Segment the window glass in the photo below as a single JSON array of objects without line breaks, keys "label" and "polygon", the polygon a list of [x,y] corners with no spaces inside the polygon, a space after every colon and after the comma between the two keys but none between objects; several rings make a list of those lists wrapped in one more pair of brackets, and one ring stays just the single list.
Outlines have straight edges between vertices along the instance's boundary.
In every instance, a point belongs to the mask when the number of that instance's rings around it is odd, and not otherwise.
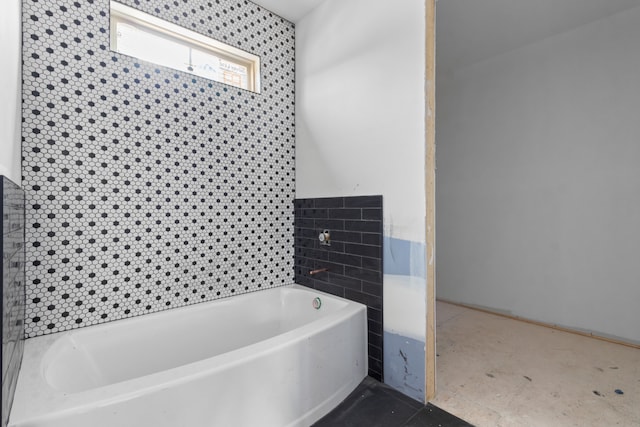
[{"label": "window glass", "polygon": [[259,92],[259,58],[246,52],[152,16],[116,2],[111,1],[111,47],[114,51],[157,64],[255,92]]},{"label": "window glass", "polygon": [[143,60],[183,71],[187,71],[189,52],[190,48],[183,44],[140,29],[135,26],[125,22],[118,22],[116,27],[117,33],[117,51]]}]

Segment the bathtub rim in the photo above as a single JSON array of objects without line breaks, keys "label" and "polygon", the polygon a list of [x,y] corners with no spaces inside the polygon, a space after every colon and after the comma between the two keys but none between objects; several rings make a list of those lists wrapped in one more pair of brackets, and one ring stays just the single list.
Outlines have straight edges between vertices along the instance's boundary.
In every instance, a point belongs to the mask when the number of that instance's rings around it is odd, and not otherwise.
[{"label": "bathtub rim", "polygon": [[[273,292],[269,297],[275,299],[259,303],[282,303],[284,296],[275,292],[284,292],[288,289],[298,290],[308,293],[314,290],[296,285],[287,285],[239,295],[234,298],[229,297],[152,313],[131,318],[117,320],[97,325],[99,328],[88,327],[56,334],[57,339],[45,348],[40,359],[42,372],[46,384],[54,390],[69,395],[81,393],[115,384],[174,369],[190,364],[206,360],[247,347],[243,346],[202,359],[180,364],[164,369],[137,376],[77,390],[62,387],[51,381],[51,370],[59,361],[61,355],[71,347],[76,347],[82,350],[88,343],[95,340],[90,336],[106,333],[106,339],[112,339],[117,336],[121,329],[135,328],[138,323],[146,329],[149,323],[153,323],[153,318],[161,318],[161,322],[174,321],[182,322],[185,317],[207,315],[212,306],[234,306],[241,299],[253,304],[252,300],[260,300],[266,293]],[[328,318],[352,302],[346,299],[329,295],[333,301],[329,301],[325,298],[325,307],[327,307],[326,301],[338,304],[321,318]],[[315,319],[301,325],[272,336],[257,341],[251,342],[248,346],[277,337],[297,330],[320,319]],[[314,295],[307,295],[311,302]],[[90,360],[88,364],[93,365],[94,360]],[[152,334],[158,331],[153,330]]]},{"label": "bathtub rim", "polygon": [[[165,370],[75,393],[70,393],[59,390],[50,385],[46,379],[43,362],[48,350],[58,341],[78,333],[86,333],[90,328],[77,329],[28,339],[25,343],[25,356],[19,376],[17,389],[9,425],[29,425],[38,421],[62,417],[78,411],[88,411],[95,407],[109,405],[135,398],[136,396],[154,392],[160,389],[183,384],[243,363],[265,354],[273,353],[289,345],[305,340],[308,336],[322,332],[364,311],[365,325],[366,329],[366,306],[362,304],[296,284],[289,284],[256,292],[240,295],[235,298],[286,288],[301,290],[327,298],[333,298],[349,303],[335,312],[297,328],[252,344],[215,356]],[[110,328],[128,321],[148,320],[148,316],[159,316],[192,310],[203,310],[216,303],[233,300],[226,298],[136,317],[119,320],[93,326],[97,328]],[[325,406],[335,399],[336,395],[342,396],[336,403],[340,403],[359,382],[347,385],[317,407]],[[368,337],[365,328],[364,335],[364,347],[366,351]],[[364,371],[367,372],[367,358],[365,353],[364,358]],[[212,359],[216,360],[215,364],[211,363]]]}]

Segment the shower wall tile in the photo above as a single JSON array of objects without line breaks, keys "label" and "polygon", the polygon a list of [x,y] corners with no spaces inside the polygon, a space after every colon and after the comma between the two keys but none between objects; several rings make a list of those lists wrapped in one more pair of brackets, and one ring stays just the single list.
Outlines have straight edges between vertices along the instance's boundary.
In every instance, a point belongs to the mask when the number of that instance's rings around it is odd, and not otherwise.
[{"label": "shower wall tile", "polygon": [[142,61],[109,51],[109,0],[23,0],[23,183],[26,194],[27,317],[26,330],[28,338],[283,285],[293,281],[294,115],[294,25],[246,0],[120,0],[125,4],[249,52],[261,57],[261,94],[254,93]]},{"label": "shower wall tile", "polygon": [[[360,196],[358,197],[346,197],[303,199],[295,199],[295,279],[296,283],[362,303],[367,305],[369,349],[369,375],[379,380],[383,379],[383,347],[382,312],[383,308],[382,233],[382,196]],[[325,229],[330,230],[331,246],[320,245],[318,236]],[[325,268],[329,271],[313,275],[309,274],[311,270]]]},{"label": "shower wall tile", "polygon": [[0,207],[0,217],[2,232],[0,239],[0,244],[2,248],[2,307],[1,311],[2,327],[2,381],[1,396],[2,406],[0,418],[3,426],[7,424],[23,354],[24,338],[25,294],[24,263],[24,248],[25,216],[24,193],[21,188],[4,176],[0,176],[0,190],[2,203]]}]

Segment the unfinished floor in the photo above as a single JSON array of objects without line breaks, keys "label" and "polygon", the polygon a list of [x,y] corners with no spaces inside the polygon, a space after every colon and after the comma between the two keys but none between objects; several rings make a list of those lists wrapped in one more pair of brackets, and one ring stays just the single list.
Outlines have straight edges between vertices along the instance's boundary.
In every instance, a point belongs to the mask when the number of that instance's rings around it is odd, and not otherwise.
[{"label": "unfinished floor", "polygon": [[433,404],[479,427],[486,426],[640,426],[640,350],[587,337],[556,330],[441,302],[437,302],[437,396]]}]

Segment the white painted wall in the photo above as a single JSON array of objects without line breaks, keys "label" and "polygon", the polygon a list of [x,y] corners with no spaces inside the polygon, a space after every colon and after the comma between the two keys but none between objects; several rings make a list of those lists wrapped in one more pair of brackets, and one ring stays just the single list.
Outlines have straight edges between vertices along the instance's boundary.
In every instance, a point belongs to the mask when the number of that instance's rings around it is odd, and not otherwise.
[{"label": "white painted wall", "polygon": [[543,40],[438,77],[437,100],[437,297],[494,309],[528,318],[640,342],[640,120],[640,6]]},{"label": "white painted wall", "polygon": [[0,56],[3,62],[0,71],[0,175],[4,175],[20,185],[21,181],[21,78],[21,0],[5,0],[0,15]]},{"label": "white painted wall", "polygon": [[426,332],[425,225],[425,85],[425,5],[423,0],[326,0],[296,24],[296,197],[303,198],[383,194],[384,212],[384,358],[385,382],[416,399],[424,399],[424,345]]},{"label": "white painted wall", "polygon": [[425,196],[424,191],[424,31],[425,13],[423,0],[407,0],[400,2],[385,0],[327,0],[296,24],[296,194],[297,198],[381,194],[384,198],[385,234],[405,240],[424,241]]}]

